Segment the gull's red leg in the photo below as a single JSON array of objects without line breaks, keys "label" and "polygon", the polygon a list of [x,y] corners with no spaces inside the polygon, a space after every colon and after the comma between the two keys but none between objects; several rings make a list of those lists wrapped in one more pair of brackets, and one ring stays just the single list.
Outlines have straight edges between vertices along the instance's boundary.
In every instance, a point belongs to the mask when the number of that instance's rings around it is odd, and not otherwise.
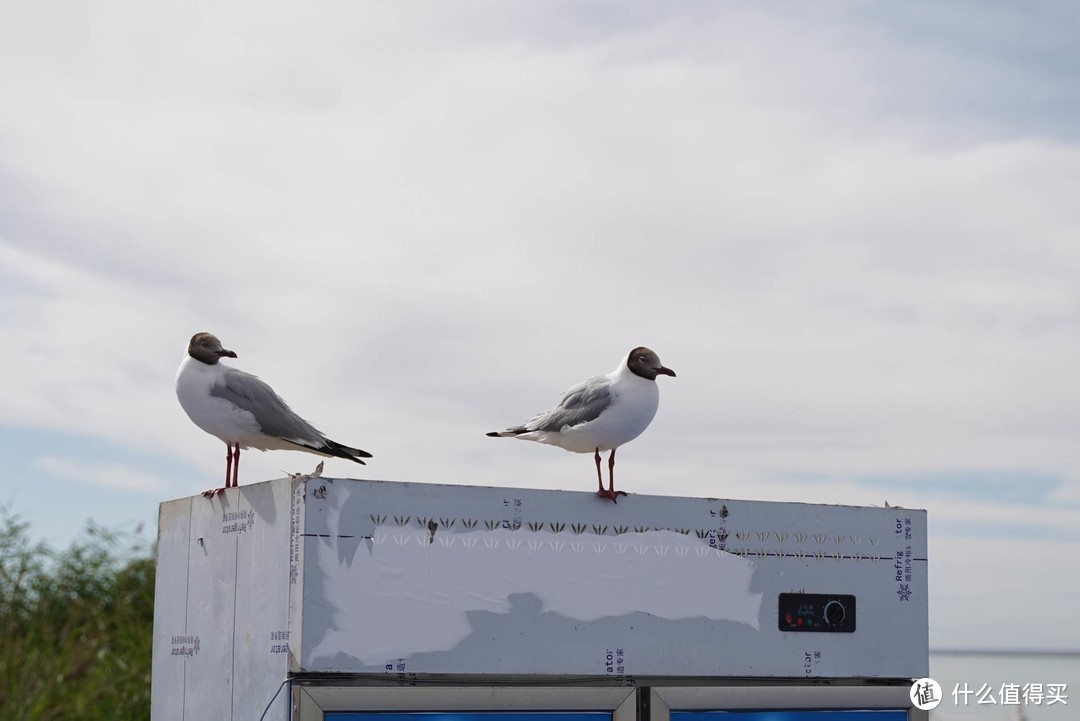
[{"label": "gull's red leg", "polygon": [[227,464],[225,484],[223,488],[217,489],[216,493],[224,493],[232,484],[232,480],[234,453],[233,446],[231,443],[227,443]]},{"label": "gull's red leg", "polygon": [[599,492],[602,496],[604,490],[602,481],[601,462],[601,458],[598,447],[595,450],[595,461],[598,479]]},{"label": "gull's red leg", "polygon": [[233,458],[233,466],[232,483],[233,487],[238,487],[238,473],[240,453],[240,447],[238,442],[236,442]]},{"label": "gull's red leg", "polygon": [[[617,503],[617,498],[622,495],[627,495],[627,493],[622,491],[615,491],[613,487],[613,473],[615,462],[615,450],[614,447],[608,457],[609,479],[609,485],[607,490],[603,489],[602,482],[598,495],[604,498],[607,498]],[[599,464],[599,454],[597,455],[597,460]],[[599,472],[599,465],[598,466],[598,474]]]},{"label": "gull's red leg", "polygon": [[203,497],[211,497],[219,493],[223,492],[226,488],[230,487],[230,475],[232,467],[233,457],[233,449],[231,444],[226,443],[227,448],[226,469],[225,484],[223,488],[212,489],[203,492]]},{"label": "gull's red leg", "polygon": [[609,477],[609,490],[613,490],[613,473],[615,462],[615,458],[616,450],[614,447],[610,452],[608,461]]}]

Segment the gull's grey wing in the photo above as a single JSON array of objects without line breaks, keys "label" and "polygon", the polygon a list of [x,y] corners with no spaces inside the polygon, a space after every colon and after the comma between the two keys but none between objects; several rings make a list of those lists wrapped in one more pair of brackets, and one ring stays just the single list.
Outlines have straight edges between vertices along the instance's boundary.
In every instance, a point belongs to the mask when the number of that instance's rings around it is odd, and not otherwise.
[{"label": "gull's grey wing", "polygon": [[223,374],[222,381],[210,388],[210,395],[227,400],[243,410],[252,413],[262,432],[268,436],[280,438],[301,444],[325,444],[326,439],[317,429],[293,412],[281,397],[276,394],[270,386],[254,375],[231,368],[227,373]]},{"label": "gull's grey wing", "polygon": [[610,379],[604,376],[596,376],[576,385],[567,390],[555,408],[539,415],[524,425],[525,432],[536,431],[557,432],[566,427],[573,427],[596,419],[613,401]]}]

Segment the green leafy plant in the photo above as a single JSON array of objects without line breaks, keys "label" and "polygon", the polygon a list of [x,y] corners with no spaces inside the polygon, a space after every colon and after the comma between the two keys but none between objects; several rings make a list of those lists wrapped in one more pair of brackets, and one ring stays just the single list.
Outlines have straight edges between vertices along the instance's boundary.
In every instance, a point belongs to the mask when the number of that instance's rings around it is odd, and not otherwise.
[{"label": "green leafy plant", "polygon": [[56,551],[41,542],[32,542],[27,524],[7,509],[0,506],[0,719],[46,721],[63,719],[104,720],[148,719],[150,715],[150,678],[153,615],[154,561],[150,544],[130,534],[112,533],[91,522],[80,538],[64,551]]}]

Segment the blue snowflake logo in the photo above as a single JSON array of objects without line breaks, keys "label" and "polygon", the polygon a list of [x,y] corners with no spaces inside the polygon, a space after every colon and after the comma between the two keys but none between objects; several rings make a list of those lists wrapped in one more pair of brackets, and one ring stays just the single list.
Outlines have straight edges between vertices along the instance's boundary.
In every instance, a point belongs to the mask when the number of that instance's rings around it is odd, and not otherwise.
[{"label": "blue snowflake logo", "polygon": [[897,593],[900,598],[900,600],[905,602],[910,600],[911,590],[909,584],[900,584],[897,590]]}]

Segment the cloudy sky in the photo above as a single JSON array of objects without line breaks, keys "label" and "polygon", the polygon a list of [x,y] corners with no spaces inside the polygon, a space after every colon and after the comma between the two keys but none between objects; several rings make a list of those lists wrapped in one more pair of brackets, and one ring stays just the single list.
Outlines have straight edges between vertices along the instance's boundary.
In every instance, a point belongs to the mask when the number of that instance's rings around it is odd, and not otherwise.
[{"label": "cloudy sky", "polygon": [[[192,425],[174,399],[174,375],[190,335],[208,329],[330,437],[375,453],[368,468],[330,459],[326,475],[437,482],[592,490],[592,458],[482,435],[548,408],[565,386],[614,367],[633,346],[650,345],[679,377],[661,379],[661,411],[646,434],[619,452],[618,486],[639,493],[920,507],[931,513],[931,644],[936,647],[1080,647],[1080,626],[1061,626],[1080,590],[1080,202],[1079,8],[1067,2],[747,3],[232,3],[46,2],[0,2],[0,367],[7,379],[0,399],[1,501],[53,544],[67,544],[88,520],[153,535],[158,503],[222,483],[225,447]],[[312,469],[313,455],[244,453],[242,483]]]}]

